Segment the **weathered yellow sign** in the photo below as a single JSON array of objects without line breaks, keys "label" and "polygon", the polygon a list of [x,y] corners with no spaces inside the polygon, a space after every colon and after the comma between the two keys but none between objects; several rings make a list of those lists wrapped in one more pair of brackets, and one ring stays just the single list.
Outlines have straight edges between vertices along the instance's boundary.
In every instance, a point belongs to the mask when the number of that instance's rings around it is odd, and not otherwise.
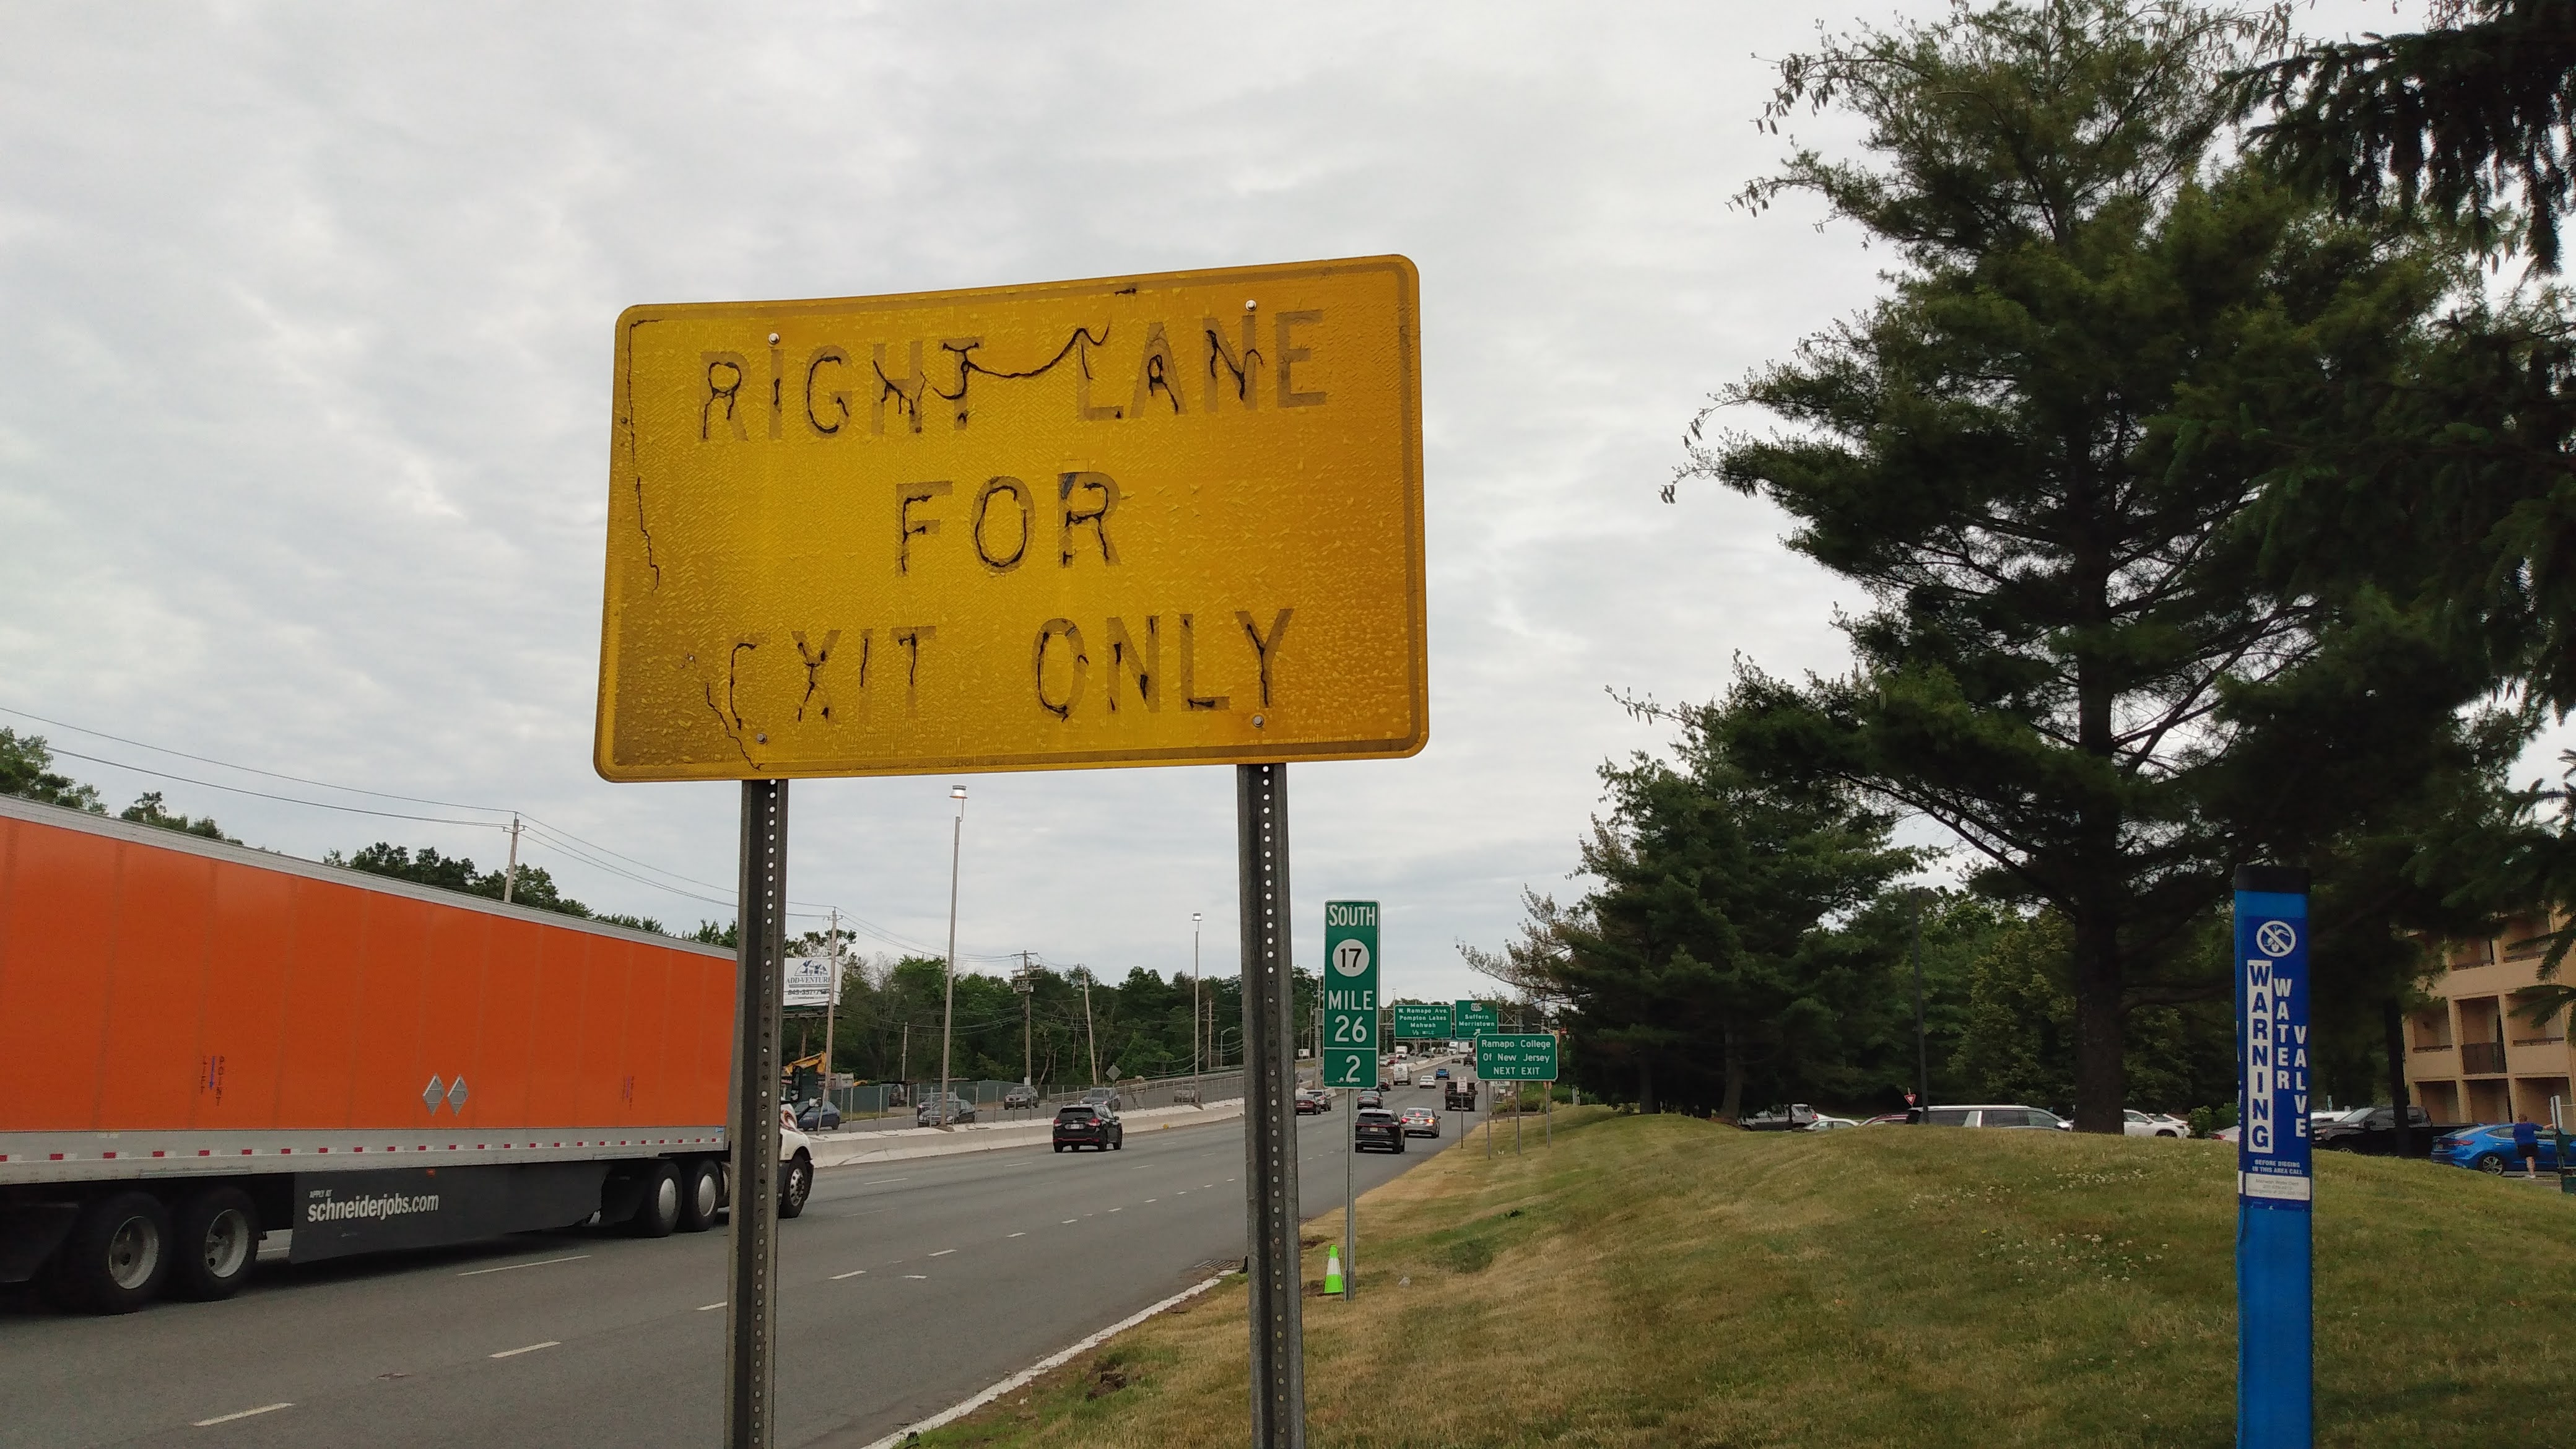
[{"label": "weathered yellow sign", "polygon": [[619,318],[596,768],[609,780],[735,779],[1402,756],[1428,738],[1417,272],[1404,257],[1385,257],[930,294],[799,302],[638,306]]}]

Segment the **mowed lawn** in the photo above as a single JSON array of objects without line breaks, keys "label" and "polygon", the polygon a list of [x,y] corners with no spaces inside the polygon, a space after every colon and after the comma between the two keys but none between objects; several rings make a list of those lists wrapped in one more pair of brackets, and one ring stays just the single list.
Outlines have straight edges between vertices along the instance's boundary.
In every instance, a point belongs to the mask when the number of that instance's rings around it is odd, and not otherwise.
[{"label": "mowed lawn", "polygon": [[[1880,1128],[1825,1134],[1755,1134],[1679,1117],[1615,1116],[1596,1110],[1559,1114],[1555,1145],[1489,1161],[1477,1136],[1363,1199],[1358,1300],[1305,1299],[1309,1441],[1319,1446],[2071,1446],[2232,1444],[2234,1375],[2232,1146],[2052,1133]],[[2318,1443],[2402,1447],[2576,1444],[2576,1420],[2559,1407],[2576,1394],[2576,1197],[2427,1164],[2321,1155],[2316,1223]],[[1235,1447],[1247,1441],[1245,1298],[1239,1279],[959,1423],[921,1437],[925,1446]],[[1310,1296],[1339,1216],[1307,1226]]]}]

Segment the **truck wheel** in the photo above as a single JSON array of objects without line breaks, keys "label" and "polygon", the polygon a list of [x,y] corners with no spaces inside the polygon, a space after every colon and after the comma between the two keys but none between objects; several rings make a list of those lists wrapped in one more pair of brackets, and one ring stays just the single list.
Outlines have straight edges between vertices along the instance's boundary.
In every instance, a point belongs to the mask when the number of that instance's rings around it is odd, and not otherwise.
[{"label": "truck wheel", "polygon": [[161,1289],[170,1268],[171,1225],[168,1213],[157,1199],[141,1191],[125,1191],[89,1203],[53,1259],[49,1282],[57,1299],[73,1309],[103,1314],[128,1313],[145,1306]]},{"label": "truck wheel", "polygon": [[642,1193],[635,1211],[626,1225],[630,1235],[647,1238],[667,1237],[678,1225],[682,1209],[680,1174],[673,1164],[666,1160],[654,1162],[644,1173]]},{"label": "truck wheel", "polygon": [[199,1301],[217,1301],[234,1295],[248,1280],[256,1260],[261,1233],[255,1208],[248,1194],[236,1186],[222,1185],[197,1190],[184,1199],[174,1217],[170,1290],[178,1296]]},{"label": "truck wheel", "polygon": [[709,1229],[722,1204],[720,1175],[715,1163],[707,1159],[698,1159],[684,1165],[680,1172],[680,1210],[676,1229],[685,1232],[699,1232]]},{"label": "truck wheel", "polygon": [[810,1158],[801,1153],[785,1167],[778,1202],[777,1216],[782,1220],[800,1217],[810,1196],[814,1178],[814,1169]]}]

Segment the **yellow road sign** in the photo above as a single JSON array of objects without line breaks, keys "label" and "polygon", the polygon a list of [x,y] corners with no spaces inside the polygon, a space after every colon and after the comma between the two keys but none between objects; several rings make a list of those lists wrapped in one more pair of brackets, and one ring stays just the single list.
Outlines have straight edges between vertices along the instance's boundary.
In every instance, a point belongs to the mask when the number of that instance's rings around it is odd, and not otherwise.
[{"label": "yellow road sign", "polygon": [[618,319],[605,601],[595,765],[611,781],[731,779],[1402,756],[1428,739],[1417,272],[1395,256],[952,292],[818,301],[635,306]]}]

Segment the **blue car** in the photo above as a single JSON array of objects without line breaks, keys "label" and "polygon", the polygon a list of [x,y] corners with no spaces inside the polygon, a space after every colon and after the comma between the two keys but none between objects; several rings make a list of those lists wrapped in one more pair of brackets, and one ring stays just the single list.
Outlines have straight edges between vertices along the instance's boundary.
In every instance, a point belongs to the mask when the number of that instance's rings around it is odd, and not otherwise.
[{"label": "blue car", "polygon": [[[2458,1167],[2471,1168],[2495,1175],[2521,1171],[2523,1163],[2514,1141],[2514,1130],[2511,1124],[2473,1126],[2443,1135],[2434,1142],[2431,1155],[2433,1161]],[[2554,1136],[2545,1128],[2538,1133],[2537,1167],[2554,1171],[2558,1166]]]}]

